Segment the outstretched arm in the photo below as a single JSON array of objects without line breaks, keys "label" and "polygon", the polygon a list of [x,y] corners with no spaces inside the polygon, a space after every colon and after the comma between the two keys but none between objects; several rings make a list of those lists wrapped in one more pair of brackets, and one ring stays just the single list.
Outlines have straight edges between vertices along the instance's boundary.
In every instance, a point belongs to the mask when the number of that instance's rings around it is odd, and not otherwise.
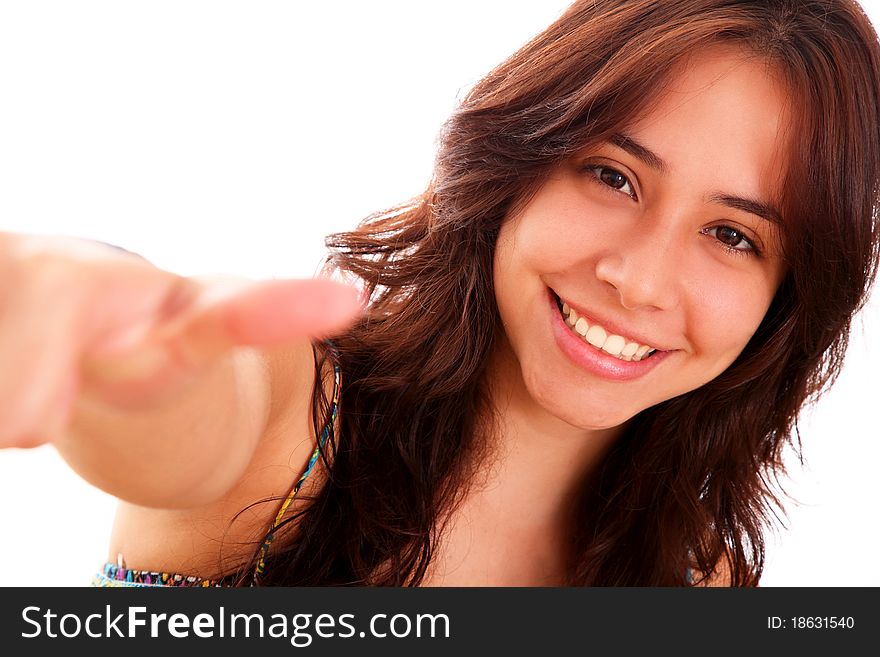
[{"label": "outstretched arm", "polygon": [[360,309],[354,289],[326,280],[285,280],[257,281],[184,278],[161,270],[126,252],[79,240],[0,234],[0,267],[3,275],[0,302],[0,413],[6,419],[0,431],[0,447],[26,447],[52,441],[69,464],[85,479],[122,499],[147,507],[184,508],[203,505],[222,496],[243,474],[272,417],[273,376],[267,352],[285,345],[306,344],[311,337],[332,334],[351,322]]}]

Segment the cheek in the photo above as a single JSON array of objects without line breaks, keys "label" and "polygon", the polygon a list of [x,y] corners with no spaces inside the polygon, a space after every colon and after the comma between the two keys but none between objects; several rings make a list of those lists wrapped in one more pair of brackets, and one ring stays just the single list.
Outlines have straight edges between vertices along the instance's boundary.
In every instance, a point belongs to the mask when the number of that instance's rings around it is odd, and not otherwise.
[{"label": "cheek", "polygon": [[764,317],[772,299],[773,291],[765,280],[746,279],[742,276],[719,276],[715,271],[715,277],[703,279],[712,283],[695,286],[695,299],[692,305],[692,334],[696,340],[695,346],[699,355],[717,361],[718,374],[735,360],[754,334]]},{"label": "cheek", "polygon": [[511,268],[522,274],[540,275],[571,272],[589,260],[591,251],[596,245],[595,232],[590,230],[583,218],[578,221],[570,219],[562,215],[550,216],[521,224],[511,238],[511,242],[508,256]]},{"label": "cheek", "polygon": [[519,216],[502,224],[498,246],[505,248],[519,271],[527,270],[535,273],[562,272],[582,262],[590,249],[595,247],[604,227],[621,223],[620,219],[601,206],[596,205],[586,196],[577,192],[568,178],[551,178]]}]

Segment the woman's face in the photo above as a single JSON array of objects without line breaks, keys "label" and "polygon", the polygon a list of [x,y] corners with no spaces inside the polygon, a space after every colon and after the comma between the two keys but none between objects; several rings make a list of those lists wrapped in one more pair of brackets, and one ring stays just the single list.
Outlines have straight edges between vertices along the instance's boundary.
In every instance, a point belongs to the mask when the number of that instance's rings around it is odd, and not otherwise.
[{"label": "woman's face", "polygon": [[[676,76],[649,112],[607,142],[579,153],[557,170],[520,213],[505,222],[498,237],[494,266],[496,298],[507,338],[502,346],[515,378],[517,368],[530,398],[551,415],[579,428],[607,428],[619,425],[650,406],[692,390],[715,378],[737,358],[761,322],[784,274],[774,206],[784,168],[786,95],[765,64],[731,48],[716,48],[697,57]],[[565,317],[563,310],[571,307],[576,314]]]}]

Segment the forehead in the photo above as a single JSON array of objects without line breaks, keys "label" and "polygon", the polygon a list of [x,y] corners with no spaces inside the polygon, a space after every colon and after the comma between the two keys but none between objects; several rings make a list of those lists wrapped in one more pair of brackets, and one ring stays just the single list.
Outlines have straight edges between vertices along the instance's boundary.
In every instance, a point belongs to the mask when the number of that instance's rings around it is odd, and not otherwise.
[{"label": "forehead", "polygon": [[788,159],[791,112],[787,88],[778,72],[764,59],[733,46],[719,46],[691,56],[672,73],[654,102],[649,104],[647,110],[624,130],[663,158],[671,175],[686,175],[695,183],[746,195],[778,198]]}]

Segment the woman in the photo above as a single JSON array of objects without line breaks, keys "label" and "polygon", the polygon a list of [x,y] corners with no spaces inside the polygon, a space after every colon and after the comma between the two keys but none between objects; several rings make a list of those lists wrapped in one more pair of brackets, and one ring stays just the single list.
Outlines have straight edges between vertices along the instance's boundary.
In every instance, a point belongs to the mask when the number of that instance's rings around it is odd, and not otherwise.
[{"label": "woman", "polygon": [[[110,412],[81,404],[56,443],[76,470],[136,505],[123,505],[113,543],[131,567],[190,573],[231,583],[432,585],[436,584],[749,585],[758,582],[763,562],[762,528],[776,501],[769,483],[803,402],[825,388],[838,371],[850,323],[873,278],[877,258],[878,54],[875,35],[856,5],[845,3],[719,2],[578,2],[558,21],[478,84],[445,126],[432,185],[414,202],[368,219],[357,231],[330,237],[330,267],[365,280],[371,305],[355,325],[317,348],[315,368],[303,346],[237,351],[233,362],[211,360],[234,343],[263,346],[291,337],[240,321],[233,337],[218,333],[213,317],[190,312],[190,288],[153,300],[180,320],[161,334],[159,360],[145,362],[140,344],[125,361],[108,346],[86,358],[85,387],[118,410],[152,403],[149,430],[213,407],[255,409],[226,415],[205,435],[227,428],[225,442],[197,477],[182,457],[163,479],[113,474],[107,455],[115,449]],[[286,498],[291,463],[304,463],[313,445],[301,442],[310,405],[316,434],[327,428],[322,461],[275,523],[279,503],[249,505],[263,498]],[[233,316],[254,320],[281,295],[277,287],[232,298]],[[168,344],[198,380],[174,379],[187,399],[159,399],[169,377]],[[318,335],[344,320],[345,309],[307,331]],[[172,446],[134,440],[152,454]],[[224,528],[200,543],[206,525]],[[268,523],[276,525],[263,540],[253,540]],[[317,371],[322,385],[304,384]]]}]

